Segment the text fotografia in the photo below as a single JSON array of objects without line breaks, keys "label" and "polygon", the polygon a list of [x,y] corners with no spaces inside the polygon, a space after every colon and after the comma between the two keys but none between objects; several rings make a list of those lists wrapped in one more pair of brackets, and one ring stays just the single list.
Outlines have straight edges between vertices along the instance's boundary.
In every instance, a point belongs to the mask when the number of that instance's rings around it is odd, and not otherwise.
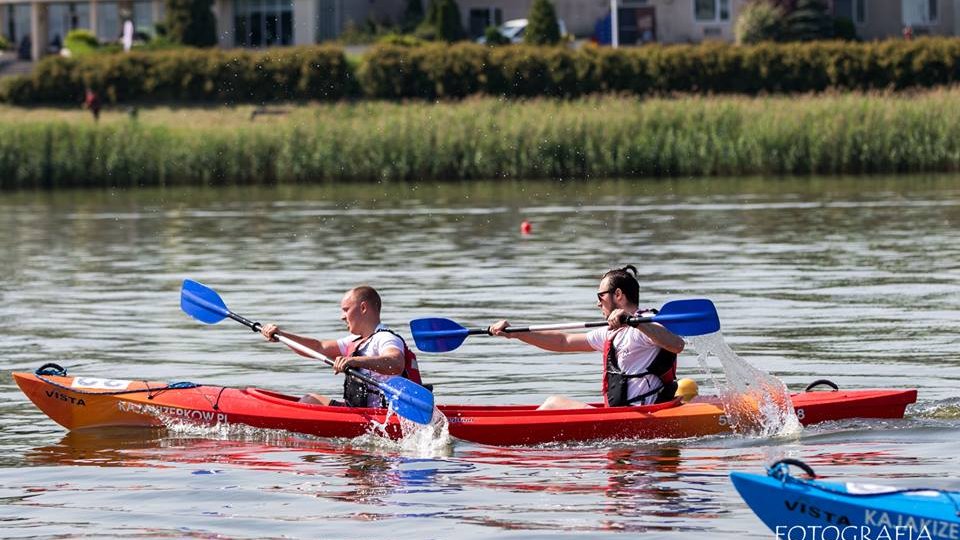
[{"label": "text fotografia", "polygon": [[[918,526],[896,525],[855,525],[839,526],[835,525],[777,526],[774,531],[778,540],[925,540],[958,539],[958,525],[936,520],[929,520],[931,524]],[[937,527],[942,524],[947,527]]]}]

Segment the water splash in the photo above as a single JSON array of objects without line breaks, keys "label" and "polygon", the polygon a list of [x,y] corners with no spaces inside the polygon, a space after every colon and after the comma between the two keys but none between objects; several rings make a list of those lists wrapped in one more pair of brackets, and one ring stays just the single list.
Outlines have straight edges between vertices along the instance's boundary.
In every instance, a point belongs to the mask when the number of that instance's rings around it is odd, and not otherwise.
[{"label": "water splash", "polygon": [[[730,425],[736,433],[761,437],[789,436],[802,432],[802,426],[794,411],[789,392],[783,382],[777,378],[751,365],[736,354],[725,342],[721,332],[700,336],[695,336],[687,339],[698,353],[698,360],[704,372],[717,389],[720,400]],[[721,383],[714,377],[706,360],[712,355],[719,359],[726,379]]]},{"label": "water splash", "polygon": [[[356,447],[370,447],[398,452],[418,457],[438,457],[448,455],[452,444],[446,417],[434,407],[431,423],[424,425],[408,420],[395,414],[393,409],[389,407],[382,423],[371,419],[366,434],[350,439],[350,445]],[[158,411],[153,411],[168,432],[174,435],[219,440],[234,440],[251,441],[279,445],[289,444],[291,435],[305,439],[313,439],[313,436],[277,429],[252,427],[244,424],[228,423],[209,424],[193,422],[178,416],[171,416]]]},{"label": "water splash", "polygon": [[433,415],[429,424],[422,424],[397,416],[397,420],[402,435],[398,438],[385,437],[392,416],[396,415],[391,407],[382,423],[371,421],[372,432],[368,435],[353,440],[361,444],[368,444],[387,449],[396,450],[419,457],[439,457],[449,455],[453,443],[449,433],[447,417],[434,407]]},{"label": "water splash", "polygon": [[923,405],[916,405],[914,415],[921,418],[927,418],[943,420],[951,420],[960,419],[960,398],[952,398]]}]

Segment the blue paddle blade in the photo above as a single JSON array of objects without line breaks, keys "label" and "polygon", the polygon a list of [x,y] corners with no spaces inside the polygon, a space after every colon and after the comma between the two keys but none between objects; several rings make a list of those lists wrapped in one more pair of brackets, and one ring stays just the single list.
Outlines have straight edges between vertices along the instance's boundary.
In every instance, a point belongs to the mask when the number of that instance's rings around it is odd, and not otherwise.
[{"label": "blue paddle blade", "polygon": [[695,336],[713,333],[720,330],[720,323],[716,309],[713,303],[707,299],[691,299],[687,300],[672,301],[665,304],[657,315],[653,317],[653,321],[657,322],[679,336]]},{"label": "blue paddle blade", "polygon": [[410,325],[416,346],[422,351],[434,353],[451,351],[459,347],[469,334],[469,330],[449,319],[437,318],[425,318],[411,321]]},{"label": "blue paddle blade", "polygon": [[393,377],[378,385],[381,389],[395,412],[400,416],[420,424],[429,424],[432,419],[434,408],[434,396],[429,390],[403,377]]},{"label": "blue paddle blade", "polygon": [[215,324],[228,316],[229,311],[220,296],[213,290],[193,280],[185,279],[181,290],[181,309],[190,316],[207,324]]}]

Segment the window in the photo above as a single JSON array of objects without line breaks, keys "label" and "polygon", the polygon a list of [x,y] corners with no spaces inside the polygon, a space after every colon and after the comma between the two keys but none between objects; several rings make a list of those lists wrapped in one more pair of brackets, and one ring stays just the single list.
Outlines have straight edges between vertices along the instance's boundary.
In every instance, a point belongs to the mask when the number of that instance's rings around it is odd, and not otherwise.
[{"label": "window", "polygon": [[234,20],[235,44],[239,46],[252,47],[283,45],[291,45],[293,40],[292,5],[292,0],[235,0],[234,9],[235,16]]},{"label": "window", "polygon": [[866,0],[834,0],[834,10],[833,15],[838,18],[844,18],[849,20],[858,24],[862,24],[866,22]]},{"label": "window", "polygon": [[695,0],[694,5],[694,14],[696,22],[708,22],[729,21],[730,17],[730,13],[729,0]]},{"label": "window", "polygon": [[906,26],[929,26],[938,22],[939,16],[939,0],[902,0],[902,10],[903,24]]},{"label": "window", "polygon": [[102,40],[107,41],[115,41],[119,40],[121,33],[121,22],[119,18],[119,11],[117,3],[111,3],[101,2],[97,4],[97,37]]},{"label": "window", "polygon": [[133,20],[136,32],[143,32],[151,35],[154,34],[154,16],[152,3],[147,1],[136,1],[133,5]]}]

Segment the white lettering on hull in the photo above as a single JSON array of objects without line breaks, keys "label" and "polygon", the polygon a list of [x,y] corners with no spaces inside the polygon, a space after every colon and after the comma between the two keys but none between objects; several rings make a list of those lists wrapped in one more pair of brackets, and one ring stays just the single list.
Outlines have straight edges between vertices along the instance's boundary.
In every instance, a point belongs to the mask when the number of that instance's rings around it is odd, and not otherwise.
[{"label": "white lettering on hull", "polygon": [[227,414],[218,412],[187,409],[165,406],[135,403],[124,401],[118,401],[117,406],[119,411],[170,419],[181,419],[206,424],[224,424],[229,423]]}]

